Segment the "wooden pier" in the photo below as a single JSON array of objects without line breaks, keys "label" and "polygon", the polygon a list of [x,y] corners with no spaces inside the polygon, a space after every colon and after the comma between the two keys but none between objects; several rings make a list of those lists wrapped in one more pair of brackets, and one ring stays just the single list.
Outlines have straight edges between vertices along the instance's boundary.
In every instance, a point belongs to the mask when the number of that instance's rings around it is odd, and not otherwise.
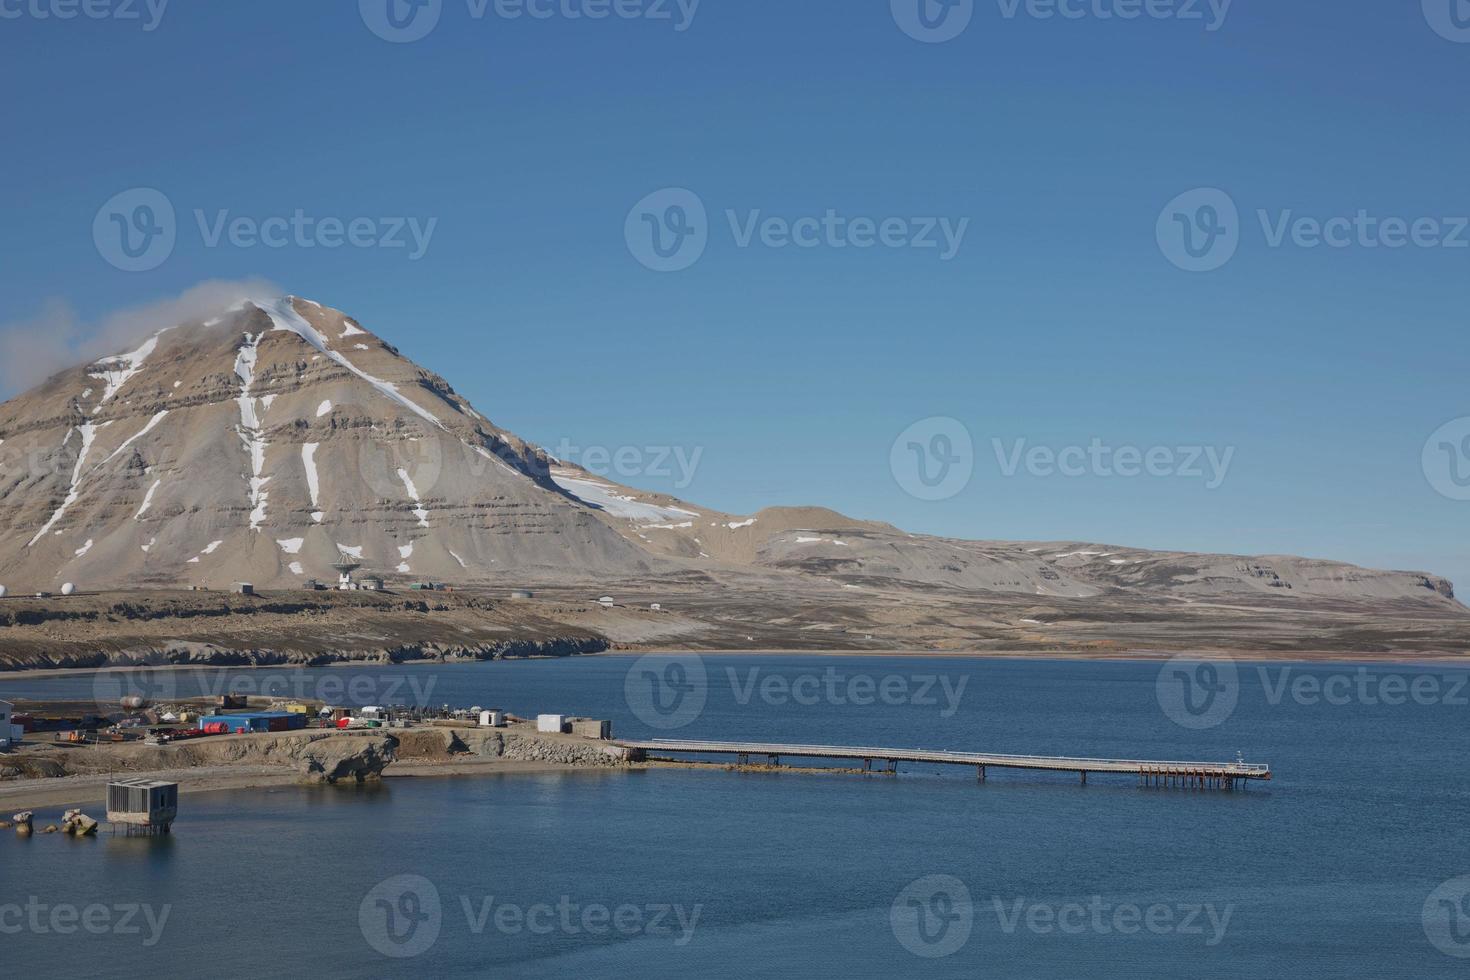
[{"label": "wooden pier", "polygon": [[875,762],[883,767],[875,771],[896,773],[899,761],[975,767],[978,780],[985,781],[987,768],[1076,773],[1084,786],[1089,774],[1132,774],[1140,787],[1235,790],[1252,780],[1270,781],[1272,772],[1268,764],[1104,759],[997,754],[896,748],[657,739],[644,741],[620,740],[616,743],[629,750],[633,759],[646,758],[651,753],[734,756],[740,765],[749,765],[751,757],[762,757],[778,767],[782,757],[862,761],[864,771],[874,771]]}]

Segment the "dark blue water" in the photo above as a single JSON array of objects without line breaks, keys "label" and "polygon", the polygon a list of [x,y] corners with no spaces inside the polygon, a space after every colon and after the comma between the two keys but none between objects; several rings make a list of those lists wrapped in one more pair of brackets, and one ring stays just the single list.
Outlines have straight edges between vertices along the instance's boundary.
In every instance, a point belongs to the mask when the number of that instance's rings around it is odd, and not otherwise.
[{"label": "dark blue water", "polygon": [[[1470,962],[1470,855],[1469,718],[1462,672],[1433,668],[1273,667],[1238,664],[1230,708],[1203,727],[1160,693],[1158,664],[743,656],[704,659],[703,706],[676,729],[624,686],[631,667],[661,677],[670,662],[619,657],[428,667],[183,673],[168,682],[179,695],[217,690],[222,677],[253,693],[270,673],[308,697],[359,677],[363,702],[419,700],[612,717],[618,735],[770,739],[1122,757],[1249,760],[1272,763],[1276,779],[1235,794],[1139,789],[1132,779],[992,773],[983,786],[968,771],[908,771],[898,778],[671,770],[389,781],[378,789],[286,789],[187,796],[170,840],[0,838],[0,949],[7,972],[147,976],[205,965],[220,976],[387,975],[453,976],[1464,977]],[[93,696],[92,676],[0,680],[0,696]],[[91,913],[95,930],[59,934],[48,918],[57,906]],[[891,696],[853,705],[867,678]],[[114,928],[130,904],[147,905],[130,922],[136,933]]]}]

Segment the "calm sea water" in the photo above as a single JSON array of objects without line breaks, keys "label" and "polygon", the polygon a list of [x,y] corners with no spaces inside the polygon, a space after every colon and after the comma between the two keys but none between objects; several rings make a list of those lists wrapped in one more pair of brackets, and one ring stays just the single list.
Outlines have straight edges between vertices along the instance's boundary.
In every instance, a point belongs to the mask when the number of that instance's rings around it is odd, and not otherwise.
[{"label": "calm sea water", "polygon": [[[1235,794],[1139,789],[1132,779],[995,773],[981,786],[970,772],[909,767],[899,779],[805,773],[741,774],[718,771],[599,772],[396,781],[368,789],[292,788],[184,797],[175,835],[161,840],[0,836],[0,961],[12,975],[152,976],[205,970],[217,976],[798,977],[1465,977],[1470,966],[1470,806],[1470,713],[1462,670],[1236,664],[1234,677],[1205,676],[1221,700],[1175,700],[1158,664],[925,659],[734,656],[697,660],[612,657],[408,668],[179,672],[150,680],[178,694],[274,690],[356,703],[421,701],[610,717],[621,735],[742,738],[1144,758],[1270,761],[1276,779]],[[84,676],[0,679],[0,697],[111,697],[116,681]],[[673,684],[651,710],[641,685]]]}]

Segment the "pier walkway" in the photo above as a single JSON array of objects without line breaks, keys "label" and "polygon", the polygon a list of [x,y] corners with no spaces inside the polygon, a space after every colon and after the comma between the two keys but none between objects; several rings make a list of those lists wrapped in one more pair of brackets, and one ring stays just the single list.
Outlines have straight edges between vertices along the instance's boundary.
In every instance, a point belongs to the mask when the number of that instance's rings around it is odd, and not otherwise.
[{"label": "pier walkway", "polygon": [[875,747],[657,739],[651,740],[617,740],[637,758],[653,753],[735,756],[739,764],[746,765],[752,756],[767,758],[772,765],[779,765],[781,757],[863,761],[865,771],[872,771],[875,763],[883,763],[887,772],[896,772],[898,762],[916,762],[976,767],[978,778],[983,781],[989,768],[1077,773],[1085,785],[1089,774],[1133,774],[1141,786],[1207,789],[1234,789],[1251,780],[1271,780],[1270,765],[1242,762],[1203,762],[1103,759],[1000,754]]}]

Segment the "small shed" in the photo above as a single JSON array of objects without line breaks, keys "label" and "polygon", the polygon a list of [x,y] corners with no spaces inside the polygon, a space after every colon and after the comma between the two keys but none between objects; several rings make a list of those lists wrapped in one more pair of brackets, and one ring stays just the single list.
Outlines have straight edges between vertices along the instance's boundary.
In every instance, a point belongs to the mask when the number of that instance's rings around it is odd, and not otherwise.
[{"label": "small shed", "polygon": [[510,598],[516,600],[524,600],[533,598],[534,593],[530,590],[519,589],[511,591]]},{"label": "small shed", "polygon": [[107,819],[109,823],[147,832],[169,833],[171,824],[177,816],[178,783],[137,778],[110,782],[107,789]]},{"label": "small shed", "polygon": [[616,602],[614,598],[610,596],[603,596],[598,599],[596,603],[605,608],[611,608],[615,606]]},{"label": "small shed", "polygon": [[232,584],[232,590],[235,594],[248,595],[255,595],[255,589],[253,584],[245,582],[238,582]]},{"label": "small shed", "polygon": [[501,709],[495,708],[479,711],[479,724],[483,727],[505,727],[507,723],[505,712]]},{"label": "small shed", "polygon": [[384,583],[381,578],[374,576],[365,577],[361,582],[361,589],[367,591],[381,592],[384,588]]},{"label": "small shed", "polygon": [[560,714],[537,714],[537,731],[543,733],[562,733],[566,727],[566,717]]},{"label": "small shed", "polygon": [[612,729],[610,720],[604,720],[580,718],[573,718],[570,723],[571,734],[593,739],[606,740],[610,739]]}]

